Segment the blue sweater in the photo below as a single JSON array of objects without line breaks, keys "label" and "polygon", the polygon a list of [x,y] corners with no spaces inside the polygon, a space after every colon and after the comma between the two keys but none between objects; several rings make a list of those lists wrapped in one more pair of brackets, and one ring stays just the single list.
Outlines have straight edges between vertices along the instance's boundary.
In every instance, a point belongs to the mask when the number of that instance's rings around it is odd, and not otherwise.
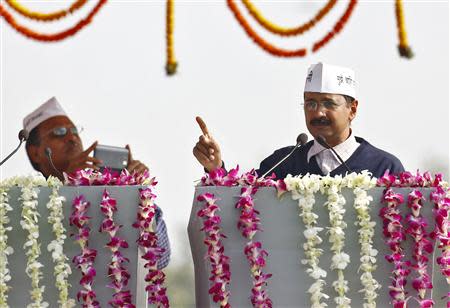
[{"label": "blue sweater", "polygon": [[[361,144],[346,162],[349,168],[353,171],[358,173],[364,170],[370,171],[374,177],[381,177],[388,168],[392,174],[396,174],[404,171],[404,168],[399,159],[391,154],[377,148],[372,145],[362,138],[356,137],[357,142]],[[313,144],[312,140],[300,148],[295,151],[291,156],[280,165],[272,171],[276,174],[276,179],[284,179],[288,174],[295,175],[305,175],[306,173],[324,175],[319,167],[315,158],[313,157],[307,163],[307,153]],[[272,167],[292,150],[294,146],[289,146],[277,150],[271,155],[261,162],[259,170],[257,170],[258,175],[262,175]],[[348,172],[344,165],[340,165],[330,173],[331,176],[338,175],[344,175]]]}]

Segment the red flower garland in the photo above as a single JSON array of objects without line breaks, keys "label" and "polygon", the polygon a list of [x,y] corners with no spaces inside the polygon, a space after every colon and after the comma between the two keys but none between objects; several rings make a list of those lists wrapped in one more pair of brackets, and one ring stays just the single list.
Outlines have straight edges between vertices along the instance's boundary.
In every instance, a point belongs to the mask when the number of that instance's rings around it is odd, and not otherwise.
[{"label": "red flower garland", "polygon": [[71,226],[74,226],[78,228],[78,233],[75,237],[81,248],[81,254],[74,257],[72,261],[76,267],[80,269],[82,273],[82,277],[79,284],[85,289],[78,291],[77,296],[78,301],[83,300],[82,308],[100,308],[99,302],[96,299],[96,293],[92,288],[93,280],[96,275],[96,271],[93,265],[97,254],[96,249],[89,249],[88,242],[90,231],[89,222],[90,218],[87,213],[90,203],[86,201],[84,196],[80,195],[73,200],[73,211],[69,221]]},{"label": "red flower garland", "polygon": [[197,212],[197,216],[203,218],[203,227],[200,231],[204,231],[206,236],[204,242],[208,248],[207,254],[211,264],[211,275],[209,279],[212,283],[208,292],[211,294],[214,302],[219,303],[221,308],[231,308],[231,306],[228,302],[230,293],[227,289],[231,280],[230,263],[230,258],[224,254],[224,247],[221,239],[226,237],[222,232],[220,226],[221,218],[215,213],[219,208],[213,194],[207,193],[197,196],[197,200],[205,203],[203,208]]},{"label": "red flower garland", "polygon": [[128,248],[128,243],[123,239],[115,235],[121,226],[116,225],[113,219],[114,212],[117,212],[117,203],[116,199],[112,198],[106,189],[105,189],[102,196],[102,200],[100,204],[100,208],[105,217],[99,229],[100,232],[108,233],[110,237],[110,241],[106,246],[112,251],[111,261],[108,267],[108,276],[110,276],[112,281],[108,286],[114,290],[113,299],[108,302],[112,307],[122,308],[136,308],[132,303],[132,296],[130,290],[123,290],[127,286],[130,275],[126,268],[122,264],[125,262],[129,262],[129,259],[125,258],[119,250],[121,248]]},{"label": "red flower garland", "polygon": [[45,34],[36,32],[24,26],[18,24],[12,15],[0,4],[0,17],[2,15],[6,22],[10,24],[14,29],[27,37],[35,40],[49,42],[62,40],[70,36],[76,35],[75,34],[90,23],[95,15],[98,13],[101,8],[106,2],[106,0],[100,0],[97,4],[88,15],[85,19],[80,20],[76,25],[68,29],[57,33],[51,34]]},{"label": "red flower garland", "polygon": [[[163,285],[165,280],[165,274],[157,268],[157,263],[165,250],[157,245],[158,238],[153,229],[153,225],[156,213],[156,206],[153,200],[157,197],[152,192],[151,188],[149,187],[143,189],[139,189],[139,194],[140,202],[137,216],[137,220],[132,226],[139,229],[139,237],[137,241],[139,246],[145,251],[142,257],[146,261],[145,266],[148,270],[148,272],[145,277],[145,281],[148,283],[145,289],[148,293],[148,303],[156,305],[158,307],[169,307],[169,301],[166,293],[166,289]],[[152,182],[152,186],[156,185],[156,182]]]}]

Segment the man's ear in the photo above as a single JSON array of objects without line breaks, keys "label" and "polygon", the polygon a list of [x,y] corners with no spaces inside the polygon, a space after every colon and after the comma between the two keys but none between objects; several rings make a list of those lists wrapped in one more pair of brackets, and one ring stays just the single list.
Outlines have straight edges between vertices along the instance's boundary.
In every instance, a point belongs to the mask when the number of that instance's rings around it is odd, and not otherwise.
[{"label": "man's ear", "polygon": [[351,110],[349,117],[350,122],[351,121],[356,117],[358,105],[358,100],[355,99],[351,104],[350,108]]}]

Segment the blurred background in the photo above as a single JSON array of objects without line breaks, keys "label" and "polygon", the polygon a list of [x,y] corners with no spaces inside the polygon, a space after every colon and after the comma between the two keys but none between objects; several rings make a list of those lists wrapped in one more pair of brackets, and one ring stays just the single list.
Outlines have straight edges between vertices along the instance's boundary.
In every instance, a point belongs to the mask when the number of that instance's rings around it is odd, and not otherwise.
[{"label": "blurred background", "polygon": [[[308,48],[308,55],[300,58],[280,58],[272,56],[253,43],[238,23],[224,1],[174,1],[174,50],[179,66],[176,75],[168,77],[165,72],[166,1],[115,1],[111,0],[102,8],[89,25],[74,36],[60,42],[46,43],[31,40],[18,33],[2,18],[0,22],[0,157],[5,157],[17,144],[17,133],[22,127],[23,117],[54,95],[75,123],[85,127],[82,136],[85,148],[97,140],[102,144],[121,146],[130,144],[134,157],[144,162],[159,182],[157,188],[158,204],[163,210],[172,244],[173,258],[167,270],[168,287],[172,306],[187,307],[194,304],[193,268],[186,229],[190,215],[195,182],[204,172],[191,153],[201,132],[195,121],[196,114],[202,116],[212,134],[221,145],[223,156],[228,168],[240,164],[241,170],[249,170],[279,147],[294,144],[298,133],[307,132],[301,105],[304,82],[308,66],[319,61],[354,68],[358,82],[359,111],[352,125],[355,135],[363,137],[372,144],[396,155],[408,170],[442,172],[447,180],[449,173],[449,1],[403,1],[403,5],[408,39],[415,56],[411,60],[399,57],[394,1],[359,1],[345,28],[327,45],[316,53],[310,52],[312,45],[330,30],[346,9],[348,1],[339,0],[333,10],[313,29],[299,37],[280,38],[262,29],[245,10],[241,2],[236,2],[243,15],[256,32],[273,44],[288,49]],[[313,17],[324,5],[323,1],[272,1],[252,1],[267,19],[287,27],[301,24]],[[42,23],[15,16],[18,22],[39,32],[50,33],[69,28],[87,15],[98,1],[89,2],[72,16],[53,23]],[[33,172],[23,149],[0,169],[1,178]],[[20,1],[25,7],[44,12],[68,7],[67,1]]]}]

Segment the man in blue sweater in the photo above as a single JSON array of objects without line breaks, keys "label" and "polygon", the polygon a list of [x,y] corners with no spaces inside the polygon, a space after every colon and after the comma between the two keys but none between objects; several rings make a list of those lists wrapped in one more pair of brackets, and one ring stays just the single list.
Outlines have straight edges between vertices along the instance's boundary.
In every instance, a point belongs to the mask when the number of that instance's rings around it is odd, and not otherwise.
[{"label": "man in blue sweater", "polygon": [[[348,171],[357,172],[367,170],[371,172],[374,177],[381,177],[387,170],[394,174],[404,171],[402,164],[395,156],[375,147],[362,138],[354,136],[351,127],[351,122],[356,116],[358,105],[355,88],[356,84],[354,71],[350,69],[322,63],[310,65],[305,83],[304,96],[304,111],[307,128],[315,140],[309,142],[295,151],[292,155],[277,167],[273,171],[279,179],[284,178],[287,174],[298,175],[303,175],[307,173],[323,175],[329,174],[333,176],[338,174],[345,175]],[[202,119],[197,116],[197,121],[203,132],[193,150],[193,154],[204,167],[207,172],[224,166],[222,159],[219,145],[211,135]],[[294,146],[288,146],[277,150],[261,162],[260,167],[257,171],[259,175],[263,175],[293,150]],[[346,164],[341,164],[339,155]],[[337,155],[329,147],[333,148]]]}]

